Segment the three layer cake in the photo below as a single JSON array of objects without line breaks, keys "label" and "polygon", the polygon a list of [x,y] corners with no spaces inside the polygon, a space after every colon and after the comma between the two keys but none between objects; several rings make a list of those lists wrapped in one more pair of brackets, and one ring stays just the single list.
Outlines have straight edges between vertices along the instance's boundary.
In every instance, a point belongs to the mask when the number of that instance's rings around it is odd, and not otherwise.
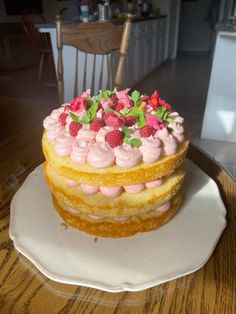
[{"label": "three layer cake", "polygon": [[44,167],[45,177],[52,193],[53,204],[57,211],[65,222],[74,227],[97,236],[114,237],[130,236],[138,232],[153,230],[168,221],[179,209],[183,198],[182,186],[185,174],[182,166],[189,142],[183,128],[183,119],[177,112],[171,112],[171,106],[160,98],[156,90],[151,96],[140,94],[137,90],[131,93],[129,89],[119,91],[115,90],[101,90],[97,96],[91,96],[89,89],[70,102],[53,111],[44,121],[45,130],[42,141],[43,149],[46,160]]}]

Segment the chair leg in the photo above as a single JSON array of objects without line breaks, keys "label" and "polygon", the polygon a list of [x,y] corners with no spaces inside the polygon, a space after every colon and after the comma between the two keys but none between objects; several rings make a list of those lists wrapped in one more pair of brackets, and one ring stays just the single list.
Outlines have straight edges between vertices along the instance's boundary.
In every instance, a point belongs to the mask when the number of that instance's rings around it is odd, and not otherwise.
[{"label": "chair leg", "polygon": [[54,65],[53,56],[50,52],[50,54],[48,54],[49,68],[50,73],[50,77],[51,83],[54,83],[55,85],[55,70]]},{"label": "chair leg", "polygon": [[41,82],[42,70],[44,61],[44,57],[45,57],[43,53],[41,55],[39,69],[38,76],[39,82]]}]

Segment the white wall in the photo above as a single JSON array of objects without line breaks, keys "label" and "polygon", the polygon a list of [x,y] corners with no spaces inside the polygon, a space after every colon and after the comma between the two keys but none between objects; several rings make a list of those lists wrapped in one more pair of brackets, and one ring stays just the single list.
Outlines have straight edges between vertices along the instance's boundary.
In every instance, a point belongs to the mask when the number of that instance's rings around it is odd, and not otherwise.
[{"label": "white wall", "polygon": [[195,2],[182,2],[181,5],[180,21],[178,50],[189,51],[187,50],[198,51],[205,51],[209,50],[211,42],[211,38],[212,32],[206,20],[207,10],[212,0],[199,0]]}]

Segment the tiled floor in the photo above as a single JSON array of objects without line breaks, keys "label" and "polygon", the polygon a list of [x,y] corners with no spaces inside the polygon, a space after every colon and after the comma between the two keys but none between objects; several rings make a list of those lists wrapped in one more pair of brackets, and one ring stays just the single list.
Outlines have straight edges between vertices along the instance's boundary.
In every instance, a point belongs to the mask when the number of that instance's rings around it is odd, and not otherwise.
[{"label": "tiled floor", "polygon": [[[205,103],[207,94],[211,65],[211,60],[207,54],[191,53],[189,54],[180,54],[176,60],[170,60],[164,63],[139,83],[135,87],[144,93],[151,93],[154,89],[158,89],[160,96],[165,99],[171,104],[173,109],[177,111],[185,117],[185,127],[188,131],[191,137],[192,142],[199,146],[220,163],[221,163],[230,174],[236,178],[236,144],[210,140],[200,139],[200,135]],[[40,85],[37,80],[37,74],[38,66],[36,65],[24,69],[12,72],[0,71],[0,96],[12,97],[14,98],[30,100],[35,103],[47,103],[50,112],[52,107],[57,107],[57,95],[55,86]]]}]

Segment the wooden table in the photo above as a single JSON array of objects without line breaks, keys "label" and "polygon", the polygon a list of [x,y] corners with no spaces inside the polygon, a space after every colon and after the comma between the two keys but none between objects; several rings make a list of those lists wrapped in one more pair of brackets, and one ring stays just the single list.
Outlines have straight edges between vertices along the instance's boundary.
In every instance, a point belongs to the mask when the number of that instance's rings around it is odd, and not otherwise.
[{"label": "wooden table", "polygon": [[40,140],[42,129],[42,119],[52,110],[52,106],[22,102],[10,99],[0,98],[1,123],[0,128],[0,180],[1,184],[0,197],[0,313],[87,313],[168,313],[222,313],[236,313],[236,248],[235,244],[236,234],[236,185],[234,180],[213,160],[196,147],[190,146],[188,157],[216,181],[227,210],[227,226],[216,247],[211,257],[204,267],[192,274],[143,291],[137,292],[110,293],[84,287],[61,284],[50,280],[40,273],[33,264],[16,251],[8,235],[9,221],[9,207],[12,196],[22,183],[29,172],[44,160],[40,145]]}]

